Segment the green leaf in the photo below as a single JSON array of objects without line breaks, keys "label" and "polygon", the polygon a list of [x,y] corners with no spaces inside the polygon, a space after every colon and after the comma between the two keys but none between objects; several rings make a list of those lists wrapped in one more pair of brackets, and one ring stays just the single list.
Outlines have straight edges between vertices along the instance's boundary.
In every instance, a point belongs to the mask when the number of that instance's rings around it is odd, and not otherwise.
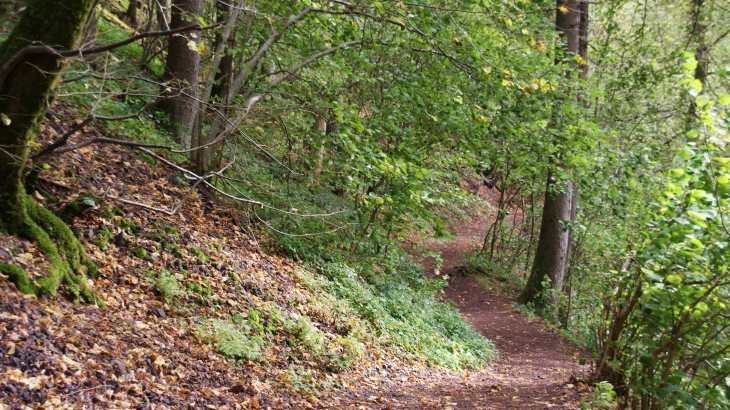
[{"label": "green leaf", "polygon": [[724,94],[719,94],[717,95],[719,104],[723,105],[724,106],[730,105],[730,96],[727,94],[726,94],[722,93]]},{"label": "green leaf", "polygon": [[689,80],[688,84],[694,91],[698,93],[702,91],[703,87],[703,85],[701,81],[697,79],[694,79],[690,81]]},{"label": "green leaf", "polygon": [[674,285],[680,284],[682,280],[680,276],[672,274],[667,276],[667,282]]},{"label": "green leaf", "polygon": [[685,174],[685,170],[682,168],[678,168],[671,170],[669,173],[670,177],[677,178],[682,176]]}]

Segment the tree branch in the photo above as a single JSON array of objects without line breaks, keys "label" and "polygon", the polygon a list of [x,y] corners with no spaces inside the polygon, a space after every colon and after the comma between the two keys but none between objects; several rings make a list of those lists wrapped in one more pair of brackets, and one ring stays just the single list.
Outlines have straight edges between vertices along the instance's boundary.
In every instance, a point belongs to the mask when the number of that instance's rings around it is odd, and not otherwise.
[{"label": "tree branch", "polygon": [[65,50],[57,50],[49,46],[40,44],[30,44],[22,48],[0,68],[0,88],[3,86],[5,79],[12,69],[29,55],[38,54],[54,55],[60,57],[66,58],[76,56],[82,57],[86,55],[96,54],[118,48],[144,38],[151,37],[171,36],[177,34],[189,31],[200,31],[218,27],[219,24],[203,27],[199,24],[195,24],[167,31],[152,31],[141,33],[119,42],[107,45],[87,49]]}]

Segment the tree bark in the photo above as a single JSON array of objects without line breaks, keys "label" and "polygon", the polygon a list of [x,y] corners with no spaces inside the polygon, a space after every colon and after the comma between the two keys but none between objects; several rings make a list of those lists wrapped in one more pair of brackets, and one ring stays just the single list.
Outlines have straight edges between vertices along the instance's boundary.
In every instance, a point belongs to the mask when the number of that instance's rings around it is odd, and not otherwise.
[{"label": "tree bark", "polygon": [[[196,101],[199,93],[199,78],[200,54],[195,50],[191,50],[188,44],[192,42],[196,47],[201,37],[198,32],[185,35],[170,37],[168,48],[168,54],[166,62],[165,79],[172,83],[174,96],[163,104],[165,111],[169,114],[171,130],[174,140],[189,149],[191,145],[191,133],[197,112],[198,105]],[[175,29],[189,24],[184,18],[196,18],[202,13],[202,0],[177,0],[173,2],[170,28]]]},{"label": "tree bark", "polygon": [[[542,219],[537,248],[530,275],[524,288],[518,299],[522,304],[533,303],[538,309],[549,304],[555,305],[559,302],[555,294],[548,301],[542,296],[544,289],[543,283],[549,277],[551,288],[555,291],[562,291],[570,240],[570,233],[566,222],[571,221],[571,210],[573,203],[572,185],[569,181],[566,187],[556,192],[552,172],[548,172]],[[556,56],[556,64],[562,64],[567,60],[572,68],[577,68],[573,55],[579,55],[580,45],[581,6],[579,0],[556,0],[556,27],[564,44],[562,55]],[[553,161],[557,169],[566,169],[558,152]],[[566,76],[571,77],[571,70],[566,70]],[[575,96],[569,97],[575,100]]]},{"label": "tree bark", "polygon": [[[225,117],[230,112],[229,107],[232,96],[230,89],[232,85],[234,64],[232,52],[235,42],[235,31],[240,11],[245,4],[245,0],[240,0],[234,7],[219,4],[219,23],[225,22],[224,28],[218,36],[216,42],[213,60],[204,85],[201,100],[201,108],[196,119],[193,137],[193,147],[200,147],[212,141],[202,136],[202,103],[213,102],[216,108],[220,114],[216,113],[213,117],[208,135],[215,135],[226,128]],[[195,151],[191,158],[195,165],[197,173],[204,174],[210,167],[213,156],[220,144],[216,144]]]},{"label": "tree bark", "polygon": [[[86,300],[95,300],[86,287],[84,275],[88,270],[92,275],[96,268],[85,256],[82,247],[64,223],[28,196],[25,191],[23,177],[31,146],[35,139],[46,110],[46,103],[51,91],[57,84],[60,74],[65,66],[65,59],[53,54],[30,54],[10,68],[7,75],[0,85],[0,112],[6,120],[0,124],[0,216],[0,230],[36,242],[49,259],[48,275],[32,283],[18,270],[11,273],[11,278],[21,291],[54,295],[59,282],[64,280],[74,298],[82,297]],[[6,64],[21,48],[33,43],[52,44],[58,48],[71,50],[77,47],[94,0],[69,0],[61,2],[53,0],[37,0],[28,5],[20,21],[8,38],[0,46],[0,67]]]},{"label": "tree bark", "polygon": [[[215,72],[214,83],[211,90],[211,99],[223,104],[232,80],[234,63],[232,50],[236,42],[229,36],[234,27],[232,25],[226,33],[219,33],[216,37],[216,42],[215,51],[224,46],[225,52],[220,61],[217,72]],[[231,5],[220,3],[218,5],[219,13],[217,22],[221,23],[225,23],[229,18],[231,11]],[[238,14],[238,9],[234,10],[235,15],[234,24]]]},{"label": "tree bark", "polygon": [[130,0],[128,8],[126,11],[125,16],[131,27],[137,28],[138,24],[138,0]]}]

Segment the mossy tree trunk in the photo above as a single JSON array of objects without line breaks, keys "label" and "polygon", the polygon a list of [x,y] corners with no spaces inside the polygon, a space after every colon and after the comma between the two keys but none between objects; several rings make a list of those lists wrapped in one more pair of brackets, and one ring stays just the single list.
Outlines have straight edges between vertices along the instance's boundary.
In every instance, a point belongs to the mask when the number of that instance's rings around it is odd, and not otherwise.
[{"label": "mossy tree trunk", "polygon": [[[35,139],[46,110],[47,100],[51,91],[55,86],[64,67],[64,59],[48,54],[30,54],[10,68],[0,86],[0,112],[6,120],[0,124],[0,230],[36,242],[49,259],[50,264],[46,277],[32,282],[19,270],[0,264],[0,270],[9,275],[22,292],[54,295],[60,282],[65,282],[74,298],[82,297],[88,301],[94,300],[94,295],[86,288],[85,273],[94,274],[96,269],[92,262],[86,258],[82,247],[66,225],[60,219],[38,204],[26,194],[23,178],[31,146]],[[32,43],[41,43],[58,49],[69,50],[77,47],[94,0],[68,0],[61,2],[53,0],[36,0],[28,5],[20,21],[6,41],[0,44],[0,68],[23,47]]]}]

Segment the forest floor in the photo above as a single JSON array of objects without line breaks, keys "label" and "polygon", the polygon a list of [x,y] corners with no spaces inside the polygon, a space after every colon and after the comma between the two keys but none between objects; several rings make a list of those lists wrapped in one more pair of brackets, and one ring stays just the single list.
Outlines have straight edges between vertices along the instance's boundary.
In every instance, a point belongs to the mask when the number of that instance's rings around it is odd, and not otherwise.
[{"label": "forest floor", "polygon": [[[406,358],[397,352],[365,346],[364,356],[355,364],[338,372],[327,371],[327,362],[292,348],[284,332],[273,331],[261,361],[229,361],[218,355],[207,333],[211,327],[254,310],[280,309],[285,318],[312,317],[317,330],[336,342],[337,317],[316,303],[319,293],[303,280],[300,265],[280,256],[265,253],[234,210],[211,202],[189,189],[174,172],[118,146],[86,147],[50,164],[38,186],[53,195],[32,194],[41,202],[53,197],[56,211],[83,194],[126,196],[152,205],[172,207],[180,197],[188,200],[175,216],[126,205],[117,214],[98,204],[73,219],[87,253],[101,269],[99,275],[88,284],[108,307],[70,303],[61,296],[51,299],[19,294],[8,278],[0,274],[0,409],[117,408],[160,409],[192,408],[229,409],[507,409],[580,408],[580,400],[590,394],[587,385],[578,381],[589,368],[578,366],[576,351],[549,328],[526,319],[510,307],[511,298],[487,291],[473,276],[463,277],[456,272],[462,256],[485,231],[486,218],[476,217],[455,227],[456,241],[426,244],[443,255],[443,272],[452,278],[442,298],[455,303],[464,315],[499,348],[499,359],[478,371],[453,371]],[[0,262],[23,267],[32,280],[42,276],[48,262],[35,244],[0,234]],[[38,140],[46,143],[72,127],[71,121],[48,117]],[[165,270],[175,273],[166,280],[179,283],[175,304],[161,299],[160,286]]]}]

